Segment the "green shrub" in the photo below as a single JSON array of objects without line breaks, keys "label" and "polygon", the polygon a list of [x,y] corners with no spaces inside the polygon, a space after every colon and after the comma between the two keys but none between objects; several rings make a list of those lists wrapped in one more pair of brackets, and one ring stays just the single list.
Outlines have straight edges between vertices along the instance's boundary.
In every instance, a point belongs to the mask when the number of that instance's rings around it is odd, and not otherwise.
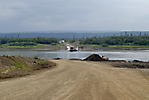
[{"label": "green shrub", "polygon": [[4,55],[2,56],[8,58],[10,56],[6,55]]},{"label": "green shrub", "polygon": [[109,47],[108,44],[102,44],[101,47]]},{"label": "green shrub", "polygon": [[56,45],[56,43],[51,43],[51,45]]},{"label": "green shrub", "polygon": [[34,59],[38,59],[39,58],[35,56]]}]

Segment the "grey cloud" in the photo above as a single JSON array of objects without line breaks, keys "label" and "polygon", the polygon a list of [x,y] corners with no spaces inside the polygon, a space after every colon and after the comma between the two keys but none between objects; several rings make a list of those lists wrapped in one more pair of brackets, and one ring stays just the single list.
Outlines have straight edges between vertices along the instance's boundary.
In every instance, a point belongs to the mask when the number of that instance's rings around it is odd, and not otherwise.
[{"label": "grey cloud", "polygon": [[14,1],[6,0],[1,0],[0,3],[0,34],[1,32],[30,31],[39,31],[50,30],[73,29],[71,30],[80,29],[86,30],[90,29],[109,30],[114,29],[112,30],[136,29],[140,30],[138,29],[146,30],[148,23],[149,25],[149,19],[148,21],[149,13],[148,14],[149,5],[148,7],[149,1],[147,0],[80,0],[46,0],[12,0]]}]

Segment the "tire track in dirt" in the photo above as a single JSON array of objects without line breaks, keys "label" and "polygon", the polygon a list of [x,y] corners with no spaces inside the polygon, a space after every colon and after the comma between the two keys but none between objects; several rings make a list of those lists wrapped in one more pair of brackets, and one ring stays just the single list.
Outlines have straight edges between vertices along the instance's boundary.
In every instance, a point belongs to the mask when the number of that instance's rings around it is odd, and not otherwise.
[{"label": "tire track in dirt", "polygon": [[17,78],[13,80],[9,80],[1,82],[0,83],[0,94],[1,100],[149,100],[149,80],[147,80],[143,77],[141,73],[135,69],[119,68],[115,68],[104,62],[93,62],[81,61],[73,60],[64,59],[60,60],[52,60],[57,63],[57,67],[52,69],[49,69],[39,74],[34,75],[20,78]]}]

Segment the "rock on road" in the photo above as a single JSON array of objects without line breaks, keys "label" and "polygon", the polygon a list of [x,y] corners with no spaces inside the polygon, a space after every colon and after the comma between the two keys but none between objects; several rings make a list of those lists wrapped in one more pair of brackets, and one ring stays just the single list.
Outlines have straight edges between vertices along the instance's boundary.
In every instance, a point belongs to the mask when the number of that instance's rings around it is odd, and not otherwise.
[{"label": "rock on road", "polygon": [[149,79],[145,77],[135,69],[119,68],[115,68],[104,62],[90,62],[73,60],[64,59],[60,60],[52,60],[57,63],[57,67],[52,69],[49,69],[38,74],[19,78],[15,78],[10,80],[5,80],[0,82],[0,100],[149,100]]}]

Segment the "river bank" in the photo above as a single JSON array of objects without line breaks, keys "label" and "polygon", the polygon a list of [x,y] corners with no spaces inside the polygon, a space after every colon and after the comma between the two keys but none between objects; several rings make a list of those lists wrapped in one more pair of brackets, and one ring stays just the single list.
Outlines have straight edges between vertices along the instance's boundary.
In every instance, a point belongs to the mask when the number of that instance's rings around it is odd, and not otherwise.
[{"label": "river bank", "polygon": [[28,57],[14,56],[2,55],[4,56],[0,56],[0,79],[3,79],[16,77],[20,77],[28,75],[34,74],[35,71],[40,70],[46,68],[50,68],[56,65],[55,63],[44,59],[40,59],[37,57]]},{"label": "river bank", "polygon": [[140,47],[142,46],[138,47],[101,47],[93,46],[89,46],[83,45],[85,46],[81,46],[84,48],[80,50],[85,51],[89,51],[102,50],[149,50],[149,47]]},{"label": "river bank", "polygon": [[66,48],[67,44],[71,45],[75,47],[79,47],[79,50],[82,51],[88,51],[103,50],[149,50],[149,47],[147,46],[140,46],[142,45],[138,46],[133,46],[129,45],[131,46],[127,45],[121,46],[118,45],[106,47],[102,47],[99,45],[83,45],[79,43],[81,42],[76,42],[72,43],[63,43],[55,45],[51,45],[45,44],[47,45],[43,44],[39,44],[36,46],[5,46],[0,48],[0,50],[6,50],[10,49],[8,50],[13,49],[11,50],[15,49],[22,50],[26,50],[41,51],[55,51],[60,50],[64,50],[68,49]]},{"label": "river bank", "polygon": [[[28,57],[14,56],[2,55],[4,56],[0,56],[0,79],[3,79],[16,77],[20,77],[28,75],[32,75],[36,73],[37,71],[47,68],[51,68],[57,65],[53,62],[49,60],[44,59],[40,59],[37,57]],[[137,61],[130,62],[129,60],[129,62],[124,60],[107,60],[105,61],[94,61],[97,62],[102,62],[106,64],[109,64],[114,67],[120,68],[124,68],[139,69],[149,69],[149,62]],[[75,59],[71,58],[73,59],[68,59],[68,61],[74,60],[75,61],[82,61],[82,59]],[[57,59],[53,59],[56,60],[61,60],[61,58]]]}]

